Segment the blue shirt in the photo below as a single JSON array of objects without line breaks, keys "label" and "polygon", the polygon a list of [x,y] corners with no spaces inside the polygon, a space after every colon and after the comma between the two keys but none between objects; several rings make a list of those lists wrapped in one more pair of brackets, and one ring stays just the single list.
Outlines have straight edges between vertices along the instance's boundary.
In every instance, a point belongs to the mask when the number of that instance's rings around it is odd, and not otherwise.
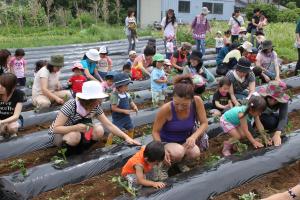
[{"label": "blue shirt", "polygon": [[97,66],[96,63],[90,63],[86,60],[81,60],[81,63],[84,69],[88,69],[90,74],[93,75],[94,75],[94,71]]},{"label": "blue shirt", "polygon": [[[235,126],[241,125],[240,124],[239,112],[240,113],[245,113],[246,109],[247,111],[247,106],[243,105],[243,106],[234,107],[227,111],[223,114],[224,120],[234,125]],[[246,116],[248,121],[251,121],[252,117],[249,115]]]},{"label": "blue shirt", "polygon": [[222,48],[218,54],[216,58],[216,61],[217,65],[220,65],[223,61],[225,57],[229,51],[229,48],[226,46]]},{"label": "blue shirt", "polygon": [[166,88],[167,84],[165,83],[158,83],[154,81],[157,80],[162,80],[164,77],[166,80],[166,76],[165,73],[163,69],[154,68],[152,72],[151,73],[151,90],[153,91],[160,92],[164,90]]}]

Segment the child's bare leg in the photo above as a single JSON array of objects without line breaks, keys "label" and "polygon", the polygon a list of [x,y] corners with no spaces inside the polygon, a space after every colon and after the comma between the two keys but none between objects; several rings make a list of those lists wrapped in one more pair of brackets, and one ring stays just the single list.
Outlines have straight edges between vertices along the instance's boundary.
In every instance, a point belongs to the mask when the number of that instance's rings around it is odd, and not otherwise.
[{"label": "child's bare leg", "polygon": [[230,142],[234,142],[233,141],[242,139],[244,135],[243,132],[240,132],[241,128],[240,126],[236,128],[231,130],[230,132],[229,130],[229,133],[231,137],[228,141]]},{"label": "child's bare leg", "polygon": [[228,141],[224,141],[222,153],[225,156],[229,156],[231,155],[231,151],[233,147],[233,144],[232,143],[236,140],[240,140],[242,138],[241,134],[237,128],[236,128],[232,129],[232,130],[228,132],[231,137]]}]

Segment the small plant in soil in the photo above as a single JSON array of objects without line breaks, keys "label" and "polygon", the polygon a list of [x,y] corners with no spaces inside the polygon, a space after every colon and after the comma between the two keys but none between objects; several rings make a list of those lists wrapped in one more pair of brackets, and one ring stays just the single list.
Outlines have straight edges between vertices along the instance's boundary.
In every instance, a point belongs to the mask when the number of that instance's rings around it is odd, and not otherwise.
[{"label": "small plant in soil", "polygon": [[262,81],[260,77],[256,77],[256,83],[257,85],[261,85],[262,83]]},{"label": "small plant in soil", "polygon": [[112,141],[113,139],[113,144],[115,144],[119,145],[123,143],[123,139],[117,136],[113,136],[113,137]]},{"label": "small plant in soil", "polygon": [[239,140],[235,140],[237,141],[233,141],[232,143],[234,146],[234,150],[236,151],[236,155],[240,155],[246,151],[248,150],[248,145],[240,142]]},{"label": "small plant in soil", "polygon": [[134,197],[136,197],[137,190],[131,186],[132,185],[127,182],[129,181],[123,180],[122,179],[120,176],[114,176],[111,181],[113,182],[111,183],[114,183],[126,190],[126,192],[127,192]]},{"label": "small plant in soil", "polygon": [[288,122],[285,129],[286,132],[289,133],[293,130],[293,125],[291,121],[288,121]]},{"label": "small plant in soil", "polygon": [[260,135],[265,146],[269,146],[271,141],[271,139],[269,135],[267,130],[264,130],[260,132]]},{"label": "small plant in soil", "polygon": [[249,192],[251,193],[241,195],[240,197],[239,195],[239,200],[255,200],[257,195],[258,194],[256,194],[252,192]]},{"label": "small plant in soil", "polygon": [[206,92],[201,95],[202,100],[206,101],[210,100],[210,98],[211,94],[208,92]]},{"label": "small plant in soil", "polygon": [[65,154],[66,154],[67,149],[65,148],[60,149],[58,151],[58,155],[52,157],[51,160],[52,161],[54,166],[57,168],[61,168],[67,164],[68,162]]},{"label": "small plant in soil", "polygon": [[221,158],[220,156],[216,155],[210,155],[205,161],[205,165],[208,166],[212,166],[218,162]]},{"label": "small plant in soil", "polygon": [[68,95],[65,95],[63,98],[64,102],[67,102],[69,99]]},{"label": "small plant in soil", "polygon": [[220,122],[220,117],[218,116],[214,116],[213,119],[214,123],[216,123]]},{"label": "small plant in soil", "polygon": [[23,159],[20,159],[10,162],[10,167],[13,169],[19,169],[20,172],[24,179],[28,174],[27,173],[27,170],[25,166],[25,161]]},{"label": "small plant in soil", "polygon": [[129,93],[132,100],[135,100],[136,96],[134,92],[131,92]]}]

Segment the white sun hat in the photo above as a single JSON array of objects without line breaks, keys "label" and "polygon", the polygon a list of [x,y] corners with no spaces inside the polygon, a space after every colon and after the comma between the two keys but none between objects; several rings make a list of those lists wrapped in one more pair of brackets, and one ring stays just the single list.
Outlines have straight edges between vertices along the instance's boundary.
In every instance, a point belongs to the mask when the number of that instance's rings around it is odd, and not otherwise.
[{"label": "white sun hat", "polygon": [[100,60],[99,51],[96,49],[90,49],[87,53],[86,51],[86,55],[90,60],[95,61],[99,61]]},{"label": "white sun hat", "polygon": [[81,99],[87,100],[96,99],[102,99],[108,97],[108,95],[104,93],[104,90],[100,82],[96,81],[88,81],[83,84],[82,91],[81,93],[77,93],[76,96],[77,97]]},{"label": "white sun hat", "polygon": [[201,13],[206,15],[210,13],[210,12],[207,7],[202,7]]},{"label": "white sun hat", "polygon": [[100,46],[100,48],[99,53],[102,54],[107,54],[108,50],[107,52],[107,47],[105,46]]},{"label": "white sun hat", "polygon": [[252,48],[253,46],[250,42],[246,41],[241,45],[243,48],[244,49],[248,52],[252,52]]}]

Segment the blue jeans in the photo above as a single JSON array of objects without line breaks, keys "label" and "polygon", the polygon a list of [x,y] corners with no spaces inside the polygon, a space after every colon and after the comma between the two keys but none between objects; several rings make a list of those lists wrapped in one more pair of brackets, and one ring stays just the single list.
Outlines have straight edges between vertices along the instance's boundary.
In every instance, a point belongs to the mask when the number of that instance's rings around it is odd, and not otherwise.
[{"label": "blue jeans", "polygon": [[205,53],[205,46],[206,44],[205,39],[201,39],[199,40],[195,40],[196,44],[196,50],[201,52],[204,57]]}]

